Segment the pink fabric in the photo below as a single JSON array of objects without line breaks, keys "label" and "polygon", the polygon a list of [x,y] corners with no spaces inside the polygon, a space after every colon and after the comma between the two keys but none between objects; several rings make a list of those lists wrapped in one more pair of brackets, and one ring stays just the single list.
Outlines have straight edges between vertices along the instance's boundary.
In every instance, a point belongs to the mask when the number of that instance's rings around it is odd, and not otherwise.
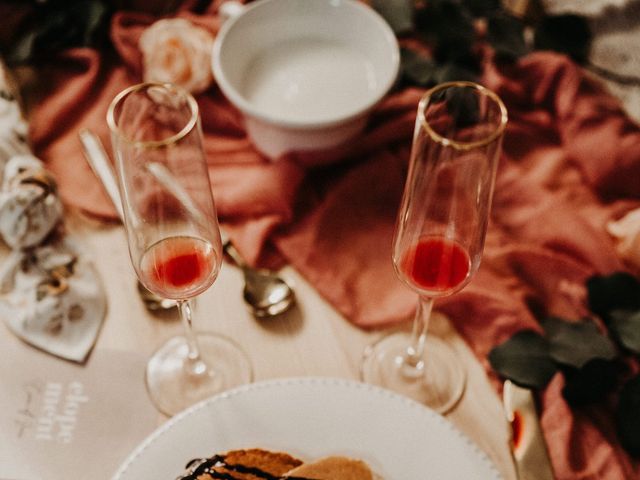
[{"label": "pink fabric", "polygon": [[[624,269],[604,228],[605,223],[640,205],[640,128],[625,116],[618,103],[567,58],[549,53],[534,53],[502,71],[487,62],[483,83],[497,92],[508,106],[509,118],[483,263],[473,281],[461,292],[436,304],[449,316],[500,388],[485,359],[489,350],[521,328],[537,328],[536,318],[547,313],[575,319],[587,314],[584,283],[590,275]],[[290,154],[271,164],[253,150],[244,132],[241,118],[215,87],[199,97],[210,173],[220,218],[249,262],[274,265],[287,260],[348,320],[363,328],[384,327],[410,318],[417,298],[395,278],[390,259],[391,237],[406,170],[417,103],[422,91],[413,88],[391,94],[376,110],[365,133],[358,140],[329,152]],[[66,51],[47,72],[50,89],[32,113],[31,135],[36,151],[59,180],[61,197],[69,204],[100,217],[114,217],[114,212],[82,156],[76,135],[81,126],[94,129],[108,146],[108,131],[104,119],[108,103],[120,89],[140,80],[140,56],[136,44],[143,29],[153,18],[123,12],[114,18],[112,36],[117,52],[116,58],[87,49]],[[541,397],[542,423],[558,480],[640,478],[640,467],[623,452],[613,433],[610,415],[605,411],[571,412],[561,397],[562,377],[556,376]],[[215,15],[184,15],[215,33],[219,25]]]}]

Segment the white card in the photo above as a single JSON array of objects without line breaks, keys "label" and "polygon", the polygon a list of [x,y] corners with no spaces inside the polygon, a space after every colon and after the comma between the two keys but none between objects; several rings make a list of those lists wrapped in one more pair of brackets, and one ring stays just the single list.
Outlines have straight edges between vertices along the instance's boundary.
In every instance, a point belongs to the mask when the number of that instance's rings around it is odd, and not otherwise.
[{"label": "white card", "polygon": [[138,354],[116,350],[95,350],[84,366],[54,358],[25,345],[2,345],[3,354],[0,363],[0,480],[33,480],[108,479],[127,456],[157,425],[160,417],[148,398],[144,384],[144,370],[147,359]]}]

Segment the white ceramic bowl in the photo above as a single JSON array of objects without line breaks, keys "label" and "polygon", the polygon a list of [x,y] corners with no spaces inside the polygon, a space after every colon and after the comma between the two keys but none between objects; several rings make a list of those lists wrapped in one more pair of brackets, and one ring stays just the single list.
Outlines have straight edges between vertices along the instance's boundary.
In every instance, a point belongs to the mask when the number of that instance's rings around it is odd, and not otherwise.
[{"label": "white ceramic bowl", "polygon": [[213,49],[213,74],[226,98],[243,113],[247,131],[256,148],[268,157],[274,159],[289,151],[326,149],[348,141],[360,132],[366,124],[368,114],[392,87],[399,70],[399,49],[395,35],[384,19],[369,7],[355,0],[256,0],[226,21],[217,36]]}]

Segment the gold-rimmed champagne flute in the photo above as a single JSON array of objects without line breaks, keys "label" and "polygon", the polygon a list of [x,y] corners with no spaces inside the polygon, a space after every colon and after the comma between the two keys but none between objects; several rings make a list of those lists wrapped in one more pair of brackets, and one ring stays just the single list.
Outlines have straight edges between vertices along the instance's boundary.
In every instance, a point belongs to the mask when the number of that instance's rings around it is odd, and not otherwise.
[{"label": "gold-rimmed champagne flute", "polygon": [[407,179],[397,219],[392,249],[393,265],[399,278],[420,296],[411,332],[399,332],[388,335],[366,349],[362,369],[362,380],[389,388],[413,398],[442,413],[451,409],[461,397],[465,386],[466,374],[454,351],[443,341],[426,334],[435,299],[454,294],[470,281],[480,264],[491,206],[495,178],[507,116],[506,108],[498,96],[483,86],[470,82],[450,82],[434,87],[425,94],[419,103]]},{"label": "gold-rimmed champagne flute", "polygon": [[198,401],[234,386],[251,382],[252,370],[248,357],[236,343],[222,335],[194,330],[193,325],[193,312],[191,300],[208,289],[216,279],[222,263],[222,243],[203,146],[198,106],[195,100],[186,90],[171,84],[144,83],[129,87],[117,95],[110,105],[107,116],[116,162],[130,257],[136,274],[145,287],[161,297],[176,300],[184,328],[184,335],[172,338],[155,352],[147,364],[146,385],[152,401],[161,412],[171,416]]}]

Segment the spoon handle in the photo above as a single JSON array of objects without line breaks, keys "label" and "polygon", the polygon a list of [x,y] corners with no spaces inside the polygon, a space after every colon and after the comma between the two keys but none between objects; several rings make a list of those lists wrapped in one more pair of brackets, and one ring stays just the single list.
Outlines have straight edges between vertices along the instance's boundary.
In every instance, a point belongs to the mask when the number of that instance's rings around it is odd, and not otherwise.
[{"label": "spoon handle", "polygon": [[228,235],[226,234],[222,234],[223,252],[239,267],[243,269],[247,267],[247,264],[242,257],[238,251],[232,243]]},{"label": "spoon handle", "polygon": [[95,175],[100,179],[105,190],[112,202],[121,220],[124,218],[121,200],[115,173],[102,144],[99,138],[94,133],[87,129],[82,129],[78,135],[84,150],[85,156]]}]

